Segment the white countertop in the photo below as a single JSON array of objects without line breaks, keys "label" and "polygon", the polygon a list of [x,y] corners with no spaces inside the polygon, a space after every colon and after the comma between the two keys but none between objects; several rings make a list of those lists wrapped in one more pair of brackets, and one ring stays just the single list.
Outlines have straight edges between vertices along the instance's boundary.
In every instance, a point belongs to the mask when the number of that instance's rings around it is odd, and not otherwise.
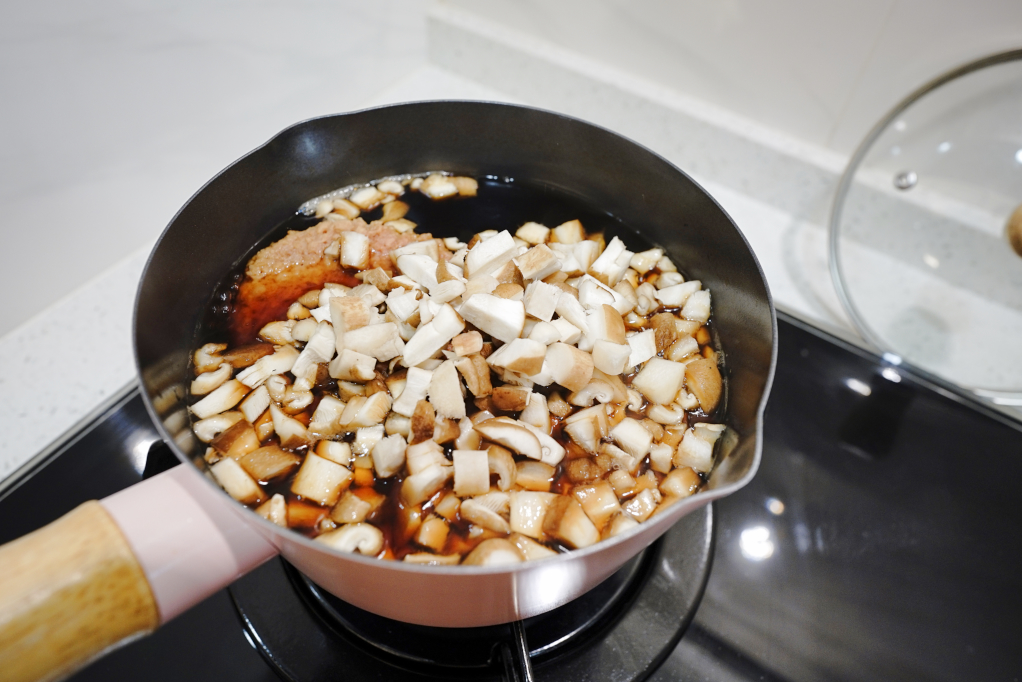
[{"label": "white countertop", "polygon": [[[491,26],[478,26],[458,13],[441,7],[429,20],[429,61],[388,78],[374,95],[366,96],[358,107],[426,99],[476,99],[524,103],[587,118],[642,142],[689,172],[722,204],[747,236],[763,266],[778,307],[826,328],[854,337],[831,284],[826,255],[826,233],[822,226],[831,190],[845,160],[676,93],[661,90],[544,45],[532,45]],[[131,318],[135,289],[155,235],[115,265],[0,338],[0,413],[6,437],[0,442],[0,479],[7,476],[103,402],[136,379],[131,344]],[[249,128],[259,130],[260,112],[252,110]],[[120,180],[130,183],[130,168]],[[219,160],[225,166],[234,159],[228,156]]]}]

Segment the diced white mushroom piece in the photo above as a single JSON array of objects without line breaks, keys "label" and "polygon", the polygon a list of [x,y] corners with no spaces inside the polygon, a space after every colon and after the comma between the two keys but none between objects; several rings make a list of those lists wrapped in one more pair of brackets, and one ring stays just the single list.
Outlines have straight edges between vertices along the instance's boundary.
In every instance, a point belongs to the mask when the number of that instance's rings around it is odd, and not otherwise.
[{"label": "diced white mushroom piece", "polygon": [[370,210],[379,205],[384,197],[384,194],[375,187],[366,187],[354,191],[348,198],[349,201],[363,210]]},{"label": "diced white mushroom piece", "polygon": [[685,371],[685,365],[660,358],[655,356],[649,360],[632,382],[632,387],[642,393],[650,402],[660,404],[671,404],[684,383]]},{"label": "diced white mushroom piece", "polygon": [[673,361],[680,361],[699,352],[700,348],[698,342],[691,336],[682,336],[667,350],[666,357]]},{"label": "diced white mushroom piece", "polygon": [[452,339],[452,345],[457,356],[467,356],[481,351],[483,344],[482,335],[477,331],[473,331],[460,334]]},{"label": "diced white mushroom piece", "polygon": [[616,469],[627,471],[630,475],[637,475],[639,467],[641,463],[641,459],[635,457],[613,444],[604,443],[599,446],[600,454],[605,455],[610,458],[612,466]]},{"label": "diced white mushroom piece", "polygon": [[654,330],[650,329],[639,332],[627,337],[627,341],[630,351],[627,361],[627,367],[633,367],[642,364],[653,357],[657,354]]},{"label": "diced white mushroom piece", "polygon": [[544,539],[543,524],[545,515],[550,505],[558,495],[554,493],[527,491],[511,491],[510,496],[510,508],[509,525],[512,531],[540,540]]},{"label": "diced white mushroom piece", "polygon": [[677,404],[665,405],[658,405],[650,405],[647,411],[647,416],[653,421],[659,424],[670,425],[675,425],[682,424],[685,420],[685,412],[683,408]]},{"label": "diced white mushroom piece", "polygon": [[410,426],[411,422],[410,418],[402,416],[392,412],[387,418],[384,425],[387,435],[400,435],[406,438],[410,437]]},{"label": "diced white mushroom piece", "polygon": [[445,544],[449,533],[449,526],[447,521],[440,516],[431,515],[422,522],[414,536],[415,542],[420,545],[431,549],[438,552],[443,550]]},{"label": "diced white mushroom piece", "polygon": [[192,395],[206,395],[217,388],[232,377],[233,369],[230,364],[225,362],[220,365],[218,369],[209,372],[205,372],[201,374],[193,380],[190,387],[190,391]]},{"label": "diced white mushroom piece", "polygon": [[404,194],[405,189],[401,182],[394,180],[385,180],[376,185],[377,189],[385,193],[395,196],[400,196]]},{"label": "diced white mushroom piece", "polygon": [[402,354],[405,345],[400,336],[397,324],[393,323],[381,323],[367,326],[345,332],[345,349],[373,357],[382,362],[390,360]]},{"label": "diced white mushroom piece", "polygon": [[649,518],[657,506],[658,502],[651,489],[648,488],[643,490],[637,495],[623,504],[622,506],[625,511],[637,521],[642,522]]},{"label": "diced white mushroom piece", "polygon": [[416,367],[410,367],[407,372],[405,386],[399,397],[392,406],[393,411],[406,417],[411,417],[418,402],[426,398],[432,377],[432,371],[427,370]]},{"label": "diced white mushroom piece", "polygon": [[416,444],[408,445],[405,452],[406,466],[409,474],[417,474],[435,465],[448,466],[452,463],[446,458],[442,447],[433,441],[425,441]]},{"label": "diced white mushroom piece", "polygon": [[592,377],[594,366],[593,360],[591,355],[564,343],[555,343],[546,348],[546,361],[554,381],[571,391],[580,390],[588,384]]},{"label": "diced white mushroom piece", "polygon": [[248,475],[236,460],[229,457],[225,457],[210,467],[210,471],[215,479],[228,494],[238,501],[244,504],[252,504],[264,501],[267,497],[257,482]]},{"label": "diced white mushroom piece", "polygon": [[350,483],[353,476],[352,472],[345,467],[310,452],[308,453],[291,486],[291,492],[322,506],[332,506],[337,500],[340,494]]},{"label": "diced white mushroom piece", "polygon": [[255,512],[272,523],[285,528],[288,528],[287,517],[287,508],[284,496],[280,494],[274,494],[271,498],[255,509]]},{"label": "diced white mushroom piece", "polygon": [[320,542],[336,550],[349,553],[358,553],[369,556],[374,556],[382,550],[384,539],[382,531],[369,523],[355,523],[345,525],[317,536],[314,541]]},{"label": "diced white mushroom piece", "polygon": [[[381,391],[373,394],[364,401],[358,408],[358,412],[345,424],[349,427],[365,427],[379,425],[382,433],[382,423],[391,409],[392,400],[387,392]],[[342,423],[347,415],[342,415]]]},{"label": "diced white mushroom piece", "polygon": [[320,363],[327,363],[333,358],[336,350],[333,327],[327,322],[321,322],[290,370],[296,376],[304,376],[311,368]]},{"label": "diced white mushroom piece", "polygon": [[550,228],[535,222],[526,222],[516,231],[515,236],[530,244],[536,245],[546,242],[550,233]]},{"label": "diced white mushroom piece", "polygon": [[665,444],[657,444],[652,446],[649,454],[650,466],[654,471],[665,474],[671,471],[673,464],[674,449],[669,445]]},{"label": "diced white mushroom piece", "polygon": [[293,448],[305,445],[311,445],[312,441],[305,426],[300,422],[286,414],[272,402],[269,407],[275,432],[280,439],[282,447]]},{"label": "diced white mushroom piece", "polygon": [[677,271],[676,267],[668,256],[665,256],[661,258],[657,265],[661,272],[675,272]]},{"label": "diced white mushroom piece", "polygon": [[329,363],[329,373],[332,378],[347,381],[363,382],[372,380],[375,376],[375,370],[376,360],[372,357],[351,350],[346,349]]},{"label": "diced white mushroom piece", "polygon": [[562,291],[559,297],[555,310],[556,313],[577,328],[584,334],[588,331],[588,326],[586,321],[585,310],[581,304],[575,297],[568,293]]},{"label": "diced white mushroom piece", "polygon": [[572,490],[572,494],[581,505],[583,510],[597,528],[602,528],[611,517],[622,510],[614,490],[607,481],[601,481],[594,484],[581,486],[575,486]]},{"label": "diced white mushroom piece", "polygon": [[465,322],[449,304],[444,304],[430,322],[419,327],[412,339],[406,343],[402,362],[407,367],[413,367],[430,358],[465,328]]},{"label": "diced white mushroom piece", "polygon": [[339,420],[345,408],[345,403],[330,394],[322,397],[311,419],[308,429],[311,433],[324,436],[334,435]]},{"label": "diced white mushroom piece", "polygon": [[314,318],[308,318],[297,322],[292,329],[292,336],[295,342],[306,343],[315,332],[320,321]]},{"label": "diced white mushroom piece", "polygon": [[434,464],[421,471],[406,477],[401,484],[401,498],[406,505],[413,506],[423,503],[443,488],[447,481],[453,474],[453,467]]},{"label": "diced white mushroom piece", "polygon": [[527,561],[533,561],[555,556],[559,553],[522,534],[514,533],[507,539],[515,545]]},{"label": "diced white mushroom piece", "polygon": [[693,426],[695,435],[704,440],[712,444],[716,442],[727,427],[723,424],[698,423]]},{"label": "diced white mushroom piece", "polygon": [[200,373],[212,371],[216,370],[223,361],[220,355],[221,352],[227,349],[227,344],[207,343],[195,351],[192,356],[195,371]]},{"label": "diced white mushroom piece", "polygon": [[238,422],[243,418],[243,414],[238,411],[228,411],[198,421],[193,424],[193,430],[197,438],[204,443],[209,443],[219,434],[225,431]]},{"label": "diced white mushroom piece", "polygon": [[593,349],[592,355],[595,367],[600,370],[608,374],[620,374],[625,370],[631,350],[629,345],[625,344],[617,344],[602,340],[597,341]]},{"label": "diced white mushroom piece", "polygon": [[434,303],[428,295],[424,295],[418,302],[419,320],[420,318],[419,326],[428,324],[439,310],[439,304]]},{"label": "diced white mushroom piece", "polygon": [[625,418],[610,431],[610,435],[619,446],[635,458],[642,459],[650,450],[653,438],[649,431],[637,420],[630,418]]},{"label": "diced white mushroom piece", "polygon": [[454,450],[452,454],[454,469],[454,493],[462,498],[472,496],[482,495],[490,491],[490,475],[487,450]]},{"label": "diced white mushroom piece", "polygon": [[570,415],[565,419],[564,430],[574,442],[590,453],[597,453],[601,439],[607,435],[609,428],[606,411],[604,405],[596,405]]},{"label": "diced white mushroom piece", "polygon": [[375,425],[373,426],[363,427],[357,428],[355,439],[351,445],[354,456],[364,456],[370,454],[378,442],[384,438],[385,430],[382,425]]},{"label": "diced white mushroom piece", "polygon": [[597,259],[589,267],[588,272],[601,281],[612,287],[620,280],[628,266],[632,253],[627,250],[624,244],[618,237],[614,237]]},{"label": "diced white mushroom piece", "polygon": [[449,197],[458,194],[458,189],[457,185],[450,176],[446,176],[439,174],[432,174],[422,180],[418,188],[421,192],[432,199],[439,199]]},{"label": "diced white mushroom piece", "polygon": [[270,399],[267,389],[263,386],[259,386],[245,397],[241,402],[238,408],[244,416],[247,421],[254,423],[265,411],[269,407]]},{"label": "diced white mushroom piece", "polygon": [[397,260],[397,267],[404,275],[410,278],[417,284],[429,291],[433,290],[438,284],[436,277],[437,262],[426,255],[401,255]]},{"label": "diced white mushroom piece", "polygon": [[594,401],[604,404],[615,402],[624,402],[627,398],[627,391],[618,386],[601,370],[595,369],[593,377],[584,388],[569,395],[568,402],[572,405],[583,407],[590,407]]},{"label": "diced white mushroom piece", "polygon": [[564,318],[557,318],[550,323],[556,328],[560,334],[560,342],[570,345],[577,344],[582,335],[582,330]]},{"label": "diced white mushroom piece", "polygon": [[494,272],[517,255],[518,250],[513,238],[509,232],[505,230],[488,239],[479,241],[468,252],[465,259],[465,269],[466,275],[472,278],[482,274],[490,274]]},{"label": "diced white mushroom piece", "polygon": [[381,478],[388,478],[398,473],[404,465],[407,443],[401,435],[391,435],[379,440],[372,449],[372,461],[377,476]]},{"label": "diced white mushroom piece", "polygon": [[687,319],[697,321],[705,324],[709,319],[711,312],[711,299],[709,290],[702,290],[692,294],[686,302],[680,314]]},{"label": "diced white mushroom piece", "polygon": [[491,336],[504,342],[509,343],[521,335],[525,320],[525,308],[522,302],[502,298],[488,294],[475,294],[466,300],[458,310],[464,319]]},{"label": "diced white mushroom piece", "polygon": [[466,284],[466,289],[462,296],[463,300],[467,300],[477,294],[492,294],[500,284],[494,276],[487,274],[479,274],[471,277]]},{"label": "diced white mushroom piece", "polygon": [[561,224],[553,229],[553,239],[557,242],[568,244],[573,244],[581,241],[585,239],[585,230],[579,220],[572,220]]},{"label": "diced white mushroom piece", "polygon": [[586,309],[599,308],[603,305],[612,305],[616,299],[612,290],[591,276],[587,275],[579,280],[577,288],[579,293],[579,303]]},{"label": "diced white mushroom piece", "polygon": [[[366,283],[357,286],[350,291],[347,296],[362,298],[367,304],[371,309],[383,303],[386,299],[385,294],[372,284]],[[371,313],[376,311],[370,311]]]},{"label": "diced white mushroom piece", "polygon": [[542,370],[543,363],[548,347],[536,340],[516,338],[503,346],[487,358],[487,362],[494,367],[507,369],[521,374],[530,375],[538,373]]},{"label": "diced white mushroom piece", "polygon": [[575,245],[555,243],[547,244],[553,251],[560,262],[559,270],[569,276],[578,276],[584,274],[586,268],[581,265],[575,256]]},{"label": "diced white mushroom piece", "polygon": [[686,433],[673,458],[673,462],[676,467],[690,467],[696,471],[705,473],[711,471],[713,464],[713,444],[697,436],[694,431],[690,429]]},{"label": "diced white mushroom piece", "polygon": [[471,498],[462,500],[459,512],[460,516],[471,523],[496,532],[509,533],[510,529],[507,519],[510,497],[506,492],[490,492]]},{"label": "diced white mushroom piece", "polygon": [[340,261],[342,266],[358,269],[364,269],[368,267],[370,254],[370,246],[369,239],[366,235],[352,231],[347,231],[340,234]]},{"label": "diced white mushroom piece", "polygon": [[693,280],[661,289],[655,292],[655,298],[664,305],[670,307],[683,307],[691,295],[700,290],[702,283],[698,280]]},{"label": "diced white mushroom piece", "polygon": [[272,354],[261,358],[249,367],[244,369],[237,375],[236,379],[250,388],[255,388],[261,385],[271,376],[281,374],[291,370],[300,355],[296,349],[290,346],[281,346]]},{"label": "diced white mushroom piece", "polygon": [[552,250],[543,243],[533,247],[520,256],[515,257],[513,261],[526,281],[533,280],[540,280],[560,270],[560,261]]},{"label": "diced white mushroom piece", "polygon": [[544,433],[549,434],[551,430],[551,421],[546,396],[541,393],[531,392],[528,401],[526,408],[520,413],[520,419],[523,423],[528,424],[538,429]]},{"label": "diced white mushroom piece", "polygon": [[663,256],[663,250],[659,248],[654,248],[649,250],[633,254],[629,262],[630,267],[640,274],[644,274],[656,266],[659,261]]},{"label": "diced white mushroom piece", "polygon": [[274,321],[267,324],[260,330],[259,337],[271,343],[278,345],[285,345],[294,342],[291,331],[296,323],[293,319],[285,321]]},{"label": "diced white mushroom piece", "polygon": [[529,460],[516,463],[516,470],[515,479],[516,485],[526,490],[545,492],[549,492],[556,472],[555,467],[541,462]]},{"label": "diced white mushroom piece", "polygon": [[[565,454],[565,450],[562,445],[545,431],[531,424],[521,421],[514,422],[527,429],[539,440],[541,449],[541,455],[540,460],[545,464],[552,466],[556,466],[563,458]],[[504,417],[498,418],[499,419],[514,421]]]},{"label": "diced white mushroom piece", "polygon": [[458,280],[448,280],[437,285],[430,290],[431,300],[437,304],[447,303],[461,296],[466,291],[466,284]]},{"label": "diced white mushroom piece", "polygon": [[702,481],[697,473],[691,468],[686,466],[675,469],[669,473],[660,484],[659,489],[666,496],[680,498],[684,498],[690,496],[696,492],[702,484]]},{"label": "diced white mushroom piece", "polygon": [[612,516],[608,522],[604,527],[602,533],[602,538],[605,539],[619,535],[639,525],[635,518],[625,511]]},{"label": "diced white mushroom piece", "polygon": [[461,419],[466,416],[464,396],[464,389],[454,362],[446,359],[437,369],[433,371],[428,388],[429,401],[433,406],[437,415],[444,418]]},{"label": "diced white mushroom piece", "polygon": [[323,458],[343,466],[350,465],[352,458],[351,446],[347,443],[335,441],[322,440],[317,443],[315,450],[316,454]]},{"label": "diced white mushroom piece", "polygon": [[475,424],[475,430],[481,434],[483,438],[507,447],[514,452],[540,461],[543,456],[542,446],[536,434],[526,425],[507,418],[492,418]]},{"label": "diced white mushroom piece", "polygon": [[360,296],[342,296],[331,298],[328,304],[328,316],[334,326],[342,328],[346,333],[362,327],[368,326],[375,319],[376,311],[369,305],[369,301]]},{"label": "diced white mushroom piece", "polygon": [[583,240],[574,245],[573,255],[577,263],[579,264],[580,274],[583,274],[589,270],[600,254],[599,243],[589,240]]},{"label": "diced white mushroom piece", "polygon": [[557,326],[549,322],[539,322],[534,324],[528,334],[528,338],[543,344],[544,347],[562,340],[560,331]]},{"label": "diced white mushroom piece", "polygon": [[515,544],[504,538],[490,538],[479,543],[465,558],[461,565],[480,566],[502,566],[522,563],[525,559]]},{"label": "diced white mushroom piece", "polygon": [[199,419],[204,419],[226,411],[236,406],[249,391],[249,387],[236,379],[232,379],[221,385],[188,409]]},{"label": "diced white mushroom piece", "polygon": [[684,283],[685,281],[684,277],[679,273],[675,272],[663,272],[657,279],[655,285],[657,289],[662,289]]},{"label": "diced white mushroom piece", "polygon": [[557,307],[558,302],[563,292],[556,286],[538,280],[529,283],[525,291],[524,298],[525,309],[528,314],[542,321],[550,322]]},{"label": "diced white mushroom piece", "polygon": [[550,505],[544,518],[543,528],[544,532],[572,548],[579,549],[592,545],[599,541],[600,537],[599,531],[586,514],[577,500],[572,497],[562,496],[557,496]]},{"label": "diced white mushroom piece", "polygon": [[414,290],[395,289],[388,293],[386,301],[388,312],[393,314],[399,321],[404,322],[418,311],[418,296]]}]

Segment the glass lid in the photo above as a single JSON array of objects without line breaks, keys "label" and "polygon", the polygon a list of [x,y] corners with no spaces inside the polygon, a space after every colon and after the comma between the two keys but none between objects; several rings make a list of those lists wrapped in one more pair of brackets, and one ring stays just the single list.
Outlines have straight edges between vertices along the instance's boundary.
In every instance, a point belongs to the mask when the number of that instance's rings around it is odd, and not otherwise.
[{"label": "glass lid", "polygon": [[904,362],[1001,405],[1022,405],[1022,107],[1022,49],[982,59],[949,72],[909,96],[874,128],[853,156],[839,184],[830,222],[830,262],[837,291],[858,330],[895,364]]}]

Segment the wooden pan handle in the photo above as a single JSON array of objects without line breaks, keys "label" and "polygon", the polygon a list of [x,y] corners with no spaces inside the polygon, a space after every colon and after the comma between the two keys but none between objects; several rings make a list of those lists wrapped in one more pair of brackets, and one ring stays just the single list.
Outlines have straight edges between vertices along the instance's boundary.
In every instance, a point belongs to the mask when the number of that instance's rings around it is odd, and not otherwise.
[{"label": "wooden pan handle", "polygon": [[10,682],[61,679],[119,643],[152,632],[160,622],[158,609],[148,582],[124,535],[105,509],[97,501],[89,501],[43,528],[0,547],[0,677]]}]

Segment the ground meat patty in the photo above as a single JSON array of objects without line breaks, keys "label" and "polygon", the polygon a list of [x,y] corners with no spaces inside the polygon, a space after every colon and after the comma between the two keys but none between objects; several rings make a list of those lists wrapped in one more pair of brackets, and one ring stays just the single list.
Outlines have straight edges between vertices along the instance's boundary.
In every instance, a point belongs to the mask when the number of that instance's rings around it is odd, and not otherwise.
[{"label": "ground meat patty", "polygon": [[[321,288],[327,281],[353,287],[361,283],[354,278],[354,272],[340,268],[336,263],[323,257],[325,250],[345,231],[353,230],[369,236],[371,249],[370,268],[379,267],[391,274],[395,274],[389,251],[414,242],[432,239],[430,234],[401,233],[380,222],[367,223],[359,217],[354,220],[325,220],[305,230],[291,231],[283,238],[258,252],[246,265],[246,278],[239,286],[229,325],[232,346],[251,342],[266,323],[284,317],[289,305],[306,291]],[[449,258],[451,253],[440,245],[442,258]]]},{"label": "ground meat patty", "polygon": [[380,222],[367,223],[359,217],[354,220],[325,220],[314,226],[302,231],[289,231],[285,237],[258,252],[249,262],[246,268],[246,276],[254,280],[295,268],[317,265],[323,260],[325,249],[345,231],[356,231],[369,237],[372,250],[370,268],[380,267],[393,274],[394,266],[389,255],[390,251],[414,242],[432,239],[430,234],[402,233]]}]

